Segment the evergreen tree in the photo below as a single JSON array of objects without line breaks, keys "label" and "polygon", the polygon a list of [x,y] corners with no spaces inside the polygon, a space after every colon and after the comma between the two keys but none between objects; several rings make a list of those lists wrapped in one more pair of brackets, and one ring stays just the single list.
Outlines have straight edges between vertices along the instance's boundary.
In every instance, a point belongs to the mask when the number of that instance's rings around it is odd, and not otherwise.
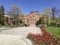
[{"label": "evergreen tree", "polygon": [[2,6],[0,6],[0,24],[4,24],[4,7]]},{"label": "evergreen tree", "polygon": [[36,25],[40,25],[42,22],[42,18],[40,18],[36,23]]}]

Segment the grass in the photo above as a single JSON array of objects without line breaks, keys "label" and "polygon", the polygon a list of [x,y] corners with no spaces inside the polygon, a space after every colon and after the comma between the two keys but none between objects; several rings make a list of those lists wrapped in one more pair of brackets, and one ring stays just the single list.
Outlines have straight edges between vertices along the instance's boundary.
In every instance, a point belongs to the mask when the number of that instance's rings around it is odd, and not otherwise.
[{"label": "grass", "polygon": [[0,25],[0,28],[10,28],[10,26],[8,25]]},{"label": "grass", "polygon": [[53,34],[55,37],[60,38],[60,28],[56,27],[52,27],[51,25],[51,27],[49,26],[45,28],[47,29],[46,30]]}]

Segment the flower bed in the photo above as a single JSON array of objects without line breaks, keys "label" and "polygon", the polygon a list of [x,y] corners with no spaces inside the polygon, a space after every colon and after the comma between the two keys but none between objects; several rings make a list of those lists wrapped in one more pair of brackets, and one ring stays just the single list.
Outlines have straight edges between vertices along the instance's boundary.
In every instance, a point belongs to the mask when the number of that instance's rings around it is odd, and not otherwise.
[{"label": "flower bed", "polygon": [[60,39],[58,37],[57,42],[57,44],[55,45],[60,45]]},{"label": "flower bed", "polygon": [[42,45],[56,45],[57,41],[57,39],[52,35],[45,30],[46,29],[41,28],[43,32],[43,35],[36,34],[32,34],[30,33],[27,38],[28,38],[34,42],[35,44]]}]

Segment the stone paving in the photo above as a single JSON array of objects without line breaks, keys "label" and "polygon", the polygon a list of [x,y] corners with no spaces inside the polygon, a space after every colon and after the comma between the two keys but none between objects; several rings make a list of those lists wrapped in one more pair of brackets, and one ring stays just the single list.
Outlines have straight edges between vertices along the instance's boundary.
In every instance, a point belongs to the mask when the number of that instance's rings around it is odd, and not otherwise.
[{"label": "stone paving", "polygon": [[38,32],[41,36],[43,34],[40,28],[36,27],[18,27],[14,28],[5,30],[1,30],[0,33],[0,45],[32,45],[31,41],[30,40],[25,37],[27,37],[29,33],[38,34]]},{"label": "stone paving", "polygon": [[16,27],[18,28],[14,28],[5,30],[1,30],[0,33],[1,34],[9,34],[22,35],[27,36],[29,33],[38,34],[42,35],[43,34],[40,28],[38,27]]},{"label": "stone paving", "polygon": [[[12,35],[4,34],[0,34],[0,45],[32,45],[31,41],[29,39],[25,38],[24,38],[20,35]],[[28,42],[30,43],[27,43]]]}]

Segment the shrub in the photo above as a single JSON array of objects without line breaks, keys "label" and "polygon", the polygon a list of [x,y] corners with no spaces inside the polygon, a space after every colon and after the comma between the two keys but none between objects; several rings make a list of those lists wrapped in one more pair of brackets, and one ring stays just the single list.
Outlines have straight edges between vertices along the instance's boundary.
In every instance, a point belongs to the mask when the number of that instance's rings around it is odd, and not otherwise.
[{"label": "shrub", "polygon": [[60,24],[57,24],[57,27],[60,27]]},{"label": "shrub", "polygon": [[1,25],[0,23],[0,27],[1,29]]},{"label": "shrub", "polygon": [[56,26],[56,23],[52,22],[51,22],[49,26]]}]

